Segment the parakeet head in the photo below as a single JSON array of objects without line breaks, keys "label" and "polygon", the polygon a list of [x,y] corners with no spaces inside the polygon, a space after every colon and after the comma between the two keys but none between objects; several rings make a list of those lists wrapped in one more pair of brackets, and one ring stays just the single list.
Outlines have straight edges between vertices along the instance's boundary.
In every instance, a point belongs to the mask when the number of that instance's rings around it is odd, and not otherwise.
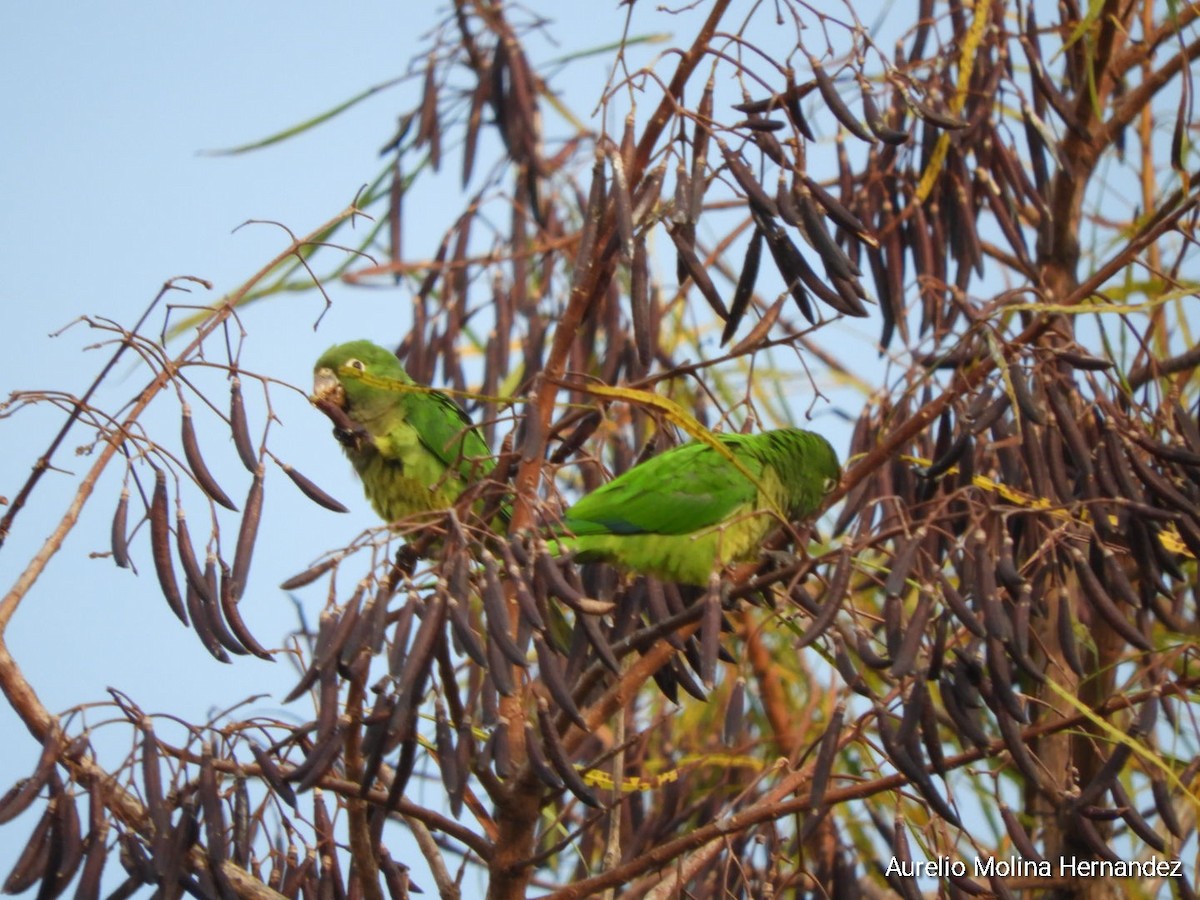
[{"label": "parakeet head", "polygon": [[314,399],[328,402],[349,414],[371,416],[372,407],[386,405],[395,399],[377,379],[387,379],[408,384],[414,383],[392,352],[367,340],[357,340],[333,346],[320,357],[314,368]]}]

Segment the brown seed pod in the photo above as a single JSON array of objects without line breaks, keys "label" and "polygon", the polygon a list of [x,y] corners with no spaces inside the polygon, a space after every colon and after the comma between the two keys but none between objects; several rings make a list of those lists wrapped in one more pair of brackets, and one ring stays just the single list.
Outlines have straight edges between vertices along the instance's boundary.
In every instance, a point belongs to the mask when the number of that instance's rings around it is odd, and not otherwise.
[{"label": "brown seed pod", "polygon": [[1118,808],[1121,817],[1134,833],[1138,835],[1146,844],[1161,853],[1167,852],[1166,840],[1153,829],[1131,801],[1119,778],[1113,780],[1110,790],[1114,801]]},{"label": "brown seed pod", "polygon": [[168,840],[170,829],[170,812],[165,805],[159,762],[158,743],[150,722],[147,718],[141,724],[142,740],[140,757],[143,787],[143,801],[154,827],[154,843],[157,854]]},{"label": "brown seed pod", "polygon": [[910,138],[909,134],[905,131],[891,127],[880,113],[873,96],[867,83],[864,79],[860,83],[864,116],[868,127],[874,136],[885,143],[895,145],[901,145],[907,143]]},{"label": "brown seed pod", "polygon": [[677,251],[677,259],[686,276],[690,278],[712,308],[723,321],[728,319],[729,313],[706,269],[696,254],[693,247],[688,245],[678,225],[673,225],[667,228]]},{"label": "brown seed pod", "polygon": [[959,739],[965,738],[976,747],[983,749],[990,746],[990,738],[983,729],[977,709],[966,702],[964,680],[960,671],[944,671],[939,680],[940,694],[942,706],[954,726],[954,732]]},{"label": "brown seed pod", "polygon": [[123,568],[130,568],[130,560],[128,549],[127,521],[130,492],[127,487],[123,487],[112,521],[110,542],[113,559],[117,566]]},{"label": "brown seed pod", "polygon": [[182,408],[181,440],[186,459],[196,481],[205,493],[215,502],[236,512],[237,508],[221,488],[209,470],[200,452],[193,422],[190,405],[185,402]]},{"label": "brown seed pod", "polygon": [[852,134],[860,139],[869,143],[873,143],[875,138],[852,113],[841,97],[832,79],[824,69],[815,59],[810,57],[810,63],[812,71],[817,83],[817,87],[828,109],[841,124]]},{"label": "brown seed pod", "polygon": [[529,665],[525,655],[513,640],[507,603],[495,560],[490,554],[485,552],[482,557],[484,566],[484,585],[481,591],[485,615],[485,621],[490,641],[511,664],[523,667]]},{"label": "brown seed pod", "polygon": [[273,661],[273,657],[253,636],[240,615],[239,602],[233,595],[233,580],[227,567],[222,563],[223,570],[220,585],[220,606],[229,630],[245,651],[268,661]]},{"label": "brown seed pod", "polygon": [[1083,593],[1093,607],[1112,627],[1116,632],[1137,649],[1149,652],[1152,648],[1151,642],[1141,631],[1128,621],[1125,615],[1108,593],[1082,552],[1071,546],[1070,551]]},{"label": "brown seed pod", "polygon": [[803,224],[803,232],[809,243],[821,258],[828,275],[852,281],[861,275],[861,271],[849,258],[844,251],[828,234],[813,197],[803,182],[799,182],[794,192],[795,203]]},{"label": "brown seed pod", "polygon": [[236,545],[230,581],[230,592],[234,602],[240,600],[245,588],[262,513],[264,472],[261,466],[256,472],[248,493]]},{"label": "brown seed pod", "polygon": [[185,589],[186,607],[194,629],[205,649],[217,660],[228,664],[231,660],[226,650],[217,639],[212,629],[209,615],[205,607],[205,602],[190,582]]},{"label": "brown seed pod", "polygon": [[600,808],[599,802],[568,757],[556,730],[545,699],[538,698],[537,713],[539,729],[550,764],[568,790],[584,803],[595,808]]},{"label": "brown seed pod", "polygon": [[315,564],[286,580],[280,584],[280,590],[291,591],[310,584],[335,567],[341,560],[341,556],[333,556]]},{"label": "brown seed pod", "polygon": [[25,811],[39,794],[54,772],[61,746],[58,732],[51,730],[47,734],[42,746],[42,750],[33,772],[29,778],[20,781],[6,792],[0,799],[0,824],[7,823]]},{"label": "brown seed pod", "polygon": [[499,649],[497,641],[492,636],[489,628],[489,638],[486,647],[489,663],[487,671],[498,693],[506,697],[512,696],[515,692],[515,683],[512,669],[513,665]]},{"label": "brown seed pod", "polygon": [[721,341],[722,346],[726,344],[734,334],[746,311],[752,298],[759,270],[764,236],[763,229],[756,227],[749,243],[730,307],[730,314],[722,332]]},{"label": "brown seed pod", "polygon": [[[840,740],[845,711],[845,701],[839,701],[836,705],[819,743],[816,758],[814,762],[810,787],[810,800],[809,809],[815,814],[823,814],[824,798],[830,779]],[[803,834],[810,837],[818,818],[806,818]]]},{"label": "brown seed pod", "polygon": [[649,268],[645,238],[643,234],[636,239],[631,267],[630,310],[635,342],[639,363],[646,369],[653,363],[653,335],[651,331],[651,316],[649,286]]},{"label": "brown seed pod", "polygon": [[793,126],[810,142],[816,142],[815,136],[803,113],[800,101],[817,86],[815,81],[811,81],[799,86],[794,83],[794,71],[789,67],[786,74],[787,80],[787,88],[783,95],[783,105]]},{"label": "brown seed pod", "polygon": [[534,633],[533,640],[541,679],[561,711],[576,725],[585,731],[589,730],[587,724],[575,703],[556,654],[548,645],[540,634]]},{"label": "brown seed pod", "polygon": [[53,796],[51,804],[55,813],[50,836],[51,855],[46,870],[46,878],[39,893],[39,897],[55,897],[62,893],[74,877],[83,859],[84,845],[78,812],[74,797],[64,789]]},{"label": "brown seed pod", "polygon": [[744,677],[739,676],[734,682],[726,706],[722,734],[724,744],[731,747],[736,745],[742,732],[745,718],[745,701],[746,681]]},{"label": "brown seed pod", "polygon": [[461,651],[478,665],[484,668],[488,668],[488,661],[485,649],[476,634],[470,620],[469,602],[465,600],[461,601],[453,597],[449,597],[448,602],[449,617],[453,634]]},{"label": "brown seed pod", "polygon": [[326,509],[336,512],[345,513],[349,511],[346,506],[326,492],[305,476],[287,464],[280,463],[280,467],[294,484],[311,500]]},{"label": "brown seed pod", "polygon": [[249,739],[248,743],[251,751],[259,767],[260,772],[264,780],[270,787],[273,793],[295,808],[297,807],[297,798],[291,787],[287,782],[275,761],[268,752],[255,741]]},{"label": "brown seed pod", "polygon": [[738,154],[734,154],[724,142],[718,139],[718,146],[724,158],[726,166],[744,192],[749,205],[758,215],[770,218],[778,217],[779,212],[775,202],[754,176],[750,169]]},{"label": "brown seed pod", "polygon": [[150,533],[152,555],[161,590],[172,612],[187,626],[188,621],[184,600],[180,592],[173,567],[170,537],[166,473],[161,469],[155,469],[155,486],[149,511]]},{"label": "brown seed pod", "polygon": [[521,614],[531,627],[539,631],[546,630],[546,624],[534,596],[526,579],[526,568],[519,564],[515,558],[512,542],[501,542],[499,548],[504,559],[505,570],[513,587],[513,592]]},{"label": "brown seed pod", "polygon": [[1036,848],[1028,833],[1013,810],[1006,804],[1001,802],[999,806],[1000,815],[1007,832],[1015,847],[1025,859],[1041,863],[1043,858]]},{"label": "brown seed pod", "polygon": [[216,598],[209,595],[209,586],[199,565],[189,534],[183,509],[179,507],[176,512],[176,540],[178,547],[180,560],[182,564],[188,586],[194,590],[205,602],[214,602]]},{"label": "brown seed pod", "polygon": [[711,691],[715,683],[717,662],[720,649],[720,638],[722,619],[722,607],[720,593],[715,590],[708,590],[702,600],[703,606],[700,629],[700,664],[698,670],[705,689]]},{"label": "brown seed pod", "polygon": [[230,426],[235,446],[239,457],[249,472],[254,473],[258,467],[258,456],[254,448],[249,429],[241,387],[241,380],[235,375],[231,380]]},{"label": "brown seed pod", "polygon": [[[509,740],[509,723],[507,719],[500,716],[489,738],[493,768],[497,777],[502,779],[506,779],[512,776],[513,772]],[[531,733],[527,731],[527,736]]]},{"label": "brown seed pod", "polygon": [[550,767],[540,741],[531,724],[527,721],[524,726],[526,751],[528,762],[536,777],[547,787],[556,792],[564,790],[566,786],[564,781],[555,770]]},{"label": "brown seed pod", "polygon": [[816,323],[804,284],[801,268],[806,265],[800,252],[774,221],[755,216],[756,224],[763,233],[768,247],[776,266],[800,312],[811,325]]},{"label": "brown seed pod", "polygon": [[217,574],[217,557],[210,553],[206,561],[204,577],[208,590],[208,595],[218,599],[210,603],[201,603],[209,621],[208,624],[213,634],[222,646],[230,652],[239,655],[245,655],[249,652],[231,632],[225,623],[222,613],[221,591]]},{"label": "brown seed pod", "polygon": [[435,703],[435,745],[437,761],[442,777],[442,781],[450,801],[452,813],[456,819],[461,814],[463,795],[466,784],[466,773],[458,769],[452,730],[442,702],[439,698]]},{"label": "brown seed pod", "polygon": [[213,762],[213,748],[210,742],[205,741],[203,745],[197,788],[203,814],[205,825],[208,861],[214,869],[219,869],[221,864],[228,858],[228,837],[223,806],[217,781],[217,775]]},{"label": "brown seed pod", "polygon": [[8,895],[23,892],[44,879],[48,879],[52,874],[48,871],[51,855],[51,834],[55,818],[55,804],[53,800],[46,808],[34,828],[26,845],[17,858],[1,889]]},{"label": "brown seed pod", "polygon": [[632,260],[634,251],[633,203],[624,163],[619,152],[610,144],[604,148],[612,170],[612,196],[619,240],[620,257],[626,265]]}]

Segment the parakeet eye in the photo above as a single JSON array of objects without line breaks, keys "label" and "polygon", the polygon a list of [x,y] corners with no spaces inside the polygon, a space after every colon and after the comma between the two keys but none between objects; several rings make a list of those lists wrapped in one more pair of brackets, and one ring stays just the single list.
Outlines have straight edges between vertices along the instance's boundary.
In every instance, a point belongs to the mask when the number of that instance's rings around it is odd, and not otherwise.
[{"label": "parakeet eye", "polygon": [[358,371],[365,371],[365,365],[360,359],[353,358],[348,360],[345,365]]},{"label": "parakeet eye", "polygon": [[823,493],[828,494],[838,485],[838,479],[826,477],[823,482]]}]

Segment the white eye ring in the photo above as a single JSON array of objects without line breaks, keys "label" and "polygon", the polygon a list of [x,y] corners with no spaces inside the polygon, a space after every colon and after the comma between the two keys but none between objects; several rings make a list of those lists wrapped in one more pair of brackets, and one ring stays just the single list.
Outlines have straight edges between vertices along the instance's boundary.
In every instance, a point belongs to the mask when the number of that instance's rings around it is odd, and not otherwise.
[{"label": "white eye ring", "polygon": [[346,362],[347,366],[358,371],[365,371],[365,364],[360,360],[352,358]]},{"label": "white eye ring", "polygon": [[823,492],[827,494],[834,490],[838,483],[838,479],[830,478],[824,478],[823,487]]}]

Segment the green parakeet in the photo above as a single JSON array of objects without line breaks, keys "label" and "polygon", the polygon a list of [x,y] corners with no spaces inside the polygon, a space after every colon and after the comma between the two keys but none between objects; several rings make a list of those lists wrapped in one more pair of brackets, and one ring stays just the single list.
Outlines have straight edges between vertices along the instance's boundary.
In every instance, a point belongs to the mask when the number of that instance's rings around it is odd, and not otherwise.
[{"label": "green parakeet", "polygon": [[738,465],[706,443],[693,442],[671,449],[638,465],[580,499],[562,514],[562,532],[554,541],[560,551],[574,550],[579,561],[606,561],[630,571],[656,575],[666,580],[704,586],[716,570],[729,564],[755,558],[766,535],[780,524],[781,515],[792,521],[813,514],[840,477],[840,465],[830,444],[820,435],[793,427],[756,434],[723,434],[716,437],[731,453]]},{"label": "green parakeet", "polygon": [[332,347],[321,356],[314,368],[314,403],[334,421],[334,432],[362,481],[365,493],[378,515],[390,522],[418,513],[451,507],[467,485],[484,478],[495,467],[488,446],[468,415],[447,394],[404,390],[402,386],[415,384],[393,353],[368,341],[357,340]]}]

